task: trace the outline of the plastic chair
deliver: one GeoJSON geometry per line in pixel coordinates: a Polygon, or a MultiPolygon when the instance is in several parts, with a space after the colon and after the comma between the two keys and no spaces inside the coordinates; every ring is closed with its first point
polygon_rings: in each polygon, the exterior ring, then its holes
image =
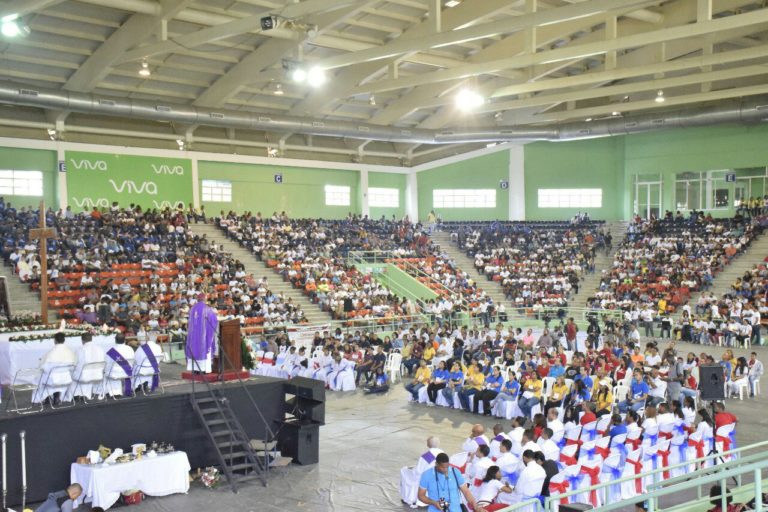
{"type": "Polygon", "coordinates": [[[69,402],[69,405],[54,405],[51,400],[51,409],[72,407],[75,403],[68,397],[66,397],[66,392],[68,388],[73,382],[72,375],[74,368],[74,364],[52,366],[47,371],[43,370],[43,377],[40,382],[41,382],[33,396],[38,395],[42,402],[46,398],[52,396],[50,394],[44,397],[38,394],[46,391],[50,389],[55,390],[52,394],[60,393],[60,403],[69,402]]]}
{"type": "MultiPolygon", "coordinates": [[[[160,390],[160,394],[164,394],[164,388],[160,373],[160,366],[156,372],[147,358],[138,366],[134,364],[131,385],[134,392],[139,386],[145,397],[153,391],[147,392],[142,384],[145,383],[151,383],[152,379],[156,376],[158,380],[158,389],[160,390]]],[[[158,363],[162,361],[162,357],[158,357],[158,363]]]]}
{"type": "Polygon", "coordinates": [[[34,410],[36,405],[30,399],[30,403],[28,407],[22,408],[18,406],[18,401],[17,392],[23,392],[30,391],[34,394],[40,384],[42,377],[42,370],[38,368],[32,368],[28,369],[22,369],[17,372],[9,388],[11,395],[11,400],[7,401],[5,408],[6,412],[14,412],[20,414],[28,414],[41,412],[44,406],[41,401],[39,409],[34,410]],[[9,409],[12,401],[14,407],[9,409]]]}

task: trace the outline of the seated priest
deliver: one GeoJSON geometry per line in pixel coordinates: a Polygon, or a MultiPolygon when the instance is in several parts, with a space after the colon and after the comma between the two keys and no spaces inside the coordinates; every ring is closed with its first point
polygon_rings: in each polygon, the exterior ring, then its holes
{"type": "Polygon", "coordinates": [[[402,501],[414,508],[424,506],[417,498],[419,482],[423,472],[430,468],[434,467],[436,458],[438,454],[443,452],[439,447],[439,439],[435,436],[430,436],[427,440],[427,444],[428,450],[420,456],[415,466],[401,468],[400,493],[402,501]]]}
{"type": "Polygon", "coordinates": [[[104,378],[105,362],[105,353],[102,347],[92,342],[92,336],[89,332],[81,335],[82,346],[76,351],[76,366],[72,373],[73,381],[70,385],[65,396],[65,401],[71,401],[72,399],[83,398],[89,400],[92,398],[93,393],[101,394],[102,382],[104,378]]]}
{"type": "Polygon", "coordinates": [[[133,373],[133,363],[135,356],[133,349],[129,346],[125,344],[125,335],[120,333],[115,336],[115,346],[106,351],[106,361],[103,395],[118,396],[123,395],[132,396],[132,386],[131,382],[133,373]]]}
{"type": "Polygon", "coordinates": [[[137,391],[140,387],[144,393],[153,392],[158,388],[160,376],[160,369],[159,364],[163,359],[163,354],[161,346],[150,338],[140,340],[138,349],[136,350],[133,368],[133,377],[134,375],[133,389],[137,391]]]}
{"type": "Polygon", "coordinates": [[[71,372],[76,363],[76,357],[73,351],[65,345],[65,335],[62,331],[54,334],[54,347],[45,354],[41,360],[40,365],[42,376],[39,385],[33,394],[32,403],[40,403],[52,397],[54,406],[58,404],[72,382],[71,372]]]}

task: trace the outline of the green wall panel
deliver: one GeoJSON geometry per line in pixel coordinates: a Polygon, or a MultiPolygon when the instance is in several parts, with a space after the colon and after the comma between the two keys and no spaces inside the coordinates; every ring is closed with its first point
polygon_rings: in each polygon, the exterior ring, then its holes
{"type": "Polygon", "coordinates": [[[509,180],[509,151],[504,150],[419,172],[417,176],[419,211],[419,220],[424,221],[429,213],[433,208],[433,189],[496,189],[496,208],[468,208],[434,209],[445,221],[477,220],[507,220],[509,215],[509,191],[500,189],[499,185],[501,180],[509,180]]]}
{"type": "MultiPolygon", "coordinates": [[[[207,179],[230,181],[232,185],[232,203],[202,202],[208,215],[217,215],[223,210],[260,212],[265,216],[269,216],[274,212],[286,211],[289,216],[295,218],[317,218],[336,219],[345,217],[350,212],[359,214],[361,210],[359,197],[359,173],[355,171],[291,167],[274,165],[227,163],[207,161],[199,161],[198,168],[200,181],[207,179]],[[351,202],[350,206],[325,206],[324,185],[350,186],[351,202]],[[275,183],[275,174],[282,174],[282,183],[275,183]]],[[[202,182],[200,186],[202,196],[202,182]]]]}
{"type": "Polygon", "coordinates": [[[127,206],[132,203],[140,205],[144,208],[156,208],[175,207],[180,204],[185,206],[192,202],[191,162],[187,159],[66,151],[68,201],[74,211],[91,210],[94,206],[107,207],[115,200],[122,206],[127,206]]]}
{"type": "Polygon", "coordinates": [[[567,142],[542,142],[525,145],[525,199],[527,220],[560,220],[570,218],[580,211],[588,211],[593,219],[616,220],[621,218],[624,183],[624,137],[619,137],[567,142]],[[603,202],[601,208],[538,208],[538,191],[542,188],[603,188],[603,202]]]}
{"type": "Polygon", "coordinates": [[[399,207],[395,208],[387,207],[370,207],[370,218],[374,219],[378,219],[383,215],[389,219],[394,214],[397,220],[402,219],[405,215],[406,210],[405,205],[405,191],[407,178],[405,174],[401,174],[377,172],[368,172],[368,186],[375,188],[397,188],[399,191],[399,207]]]}
{"type": "Polygon", "coordinates": [[[43,197],[31,196],[19,196],[5,195],[5,200],[17,208],[29,206],[37,207],[40,201],[44,200],[47,206],[58,208],[57,188],[58,178],[56,153],[55,151],[0,147],[0,168],[7,170],[27,170],[41,171],[43,175],[43,197]]]}

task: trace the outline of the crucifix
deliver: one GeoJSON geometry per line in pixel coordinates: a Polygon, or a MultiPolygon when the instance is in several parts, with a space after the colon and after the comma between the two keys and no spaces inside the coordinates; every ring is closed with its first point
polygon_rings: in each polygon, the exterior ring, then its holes
{"type": "Polygon", "coordinates": [[[47,262],[47,240],[57,238],[57,234],[55,228],[50,228],[46,227],[45,202],[41,201],[39,209],[39,227],[34,229],[30,229],[29,234],[30,238],[39,240],[39,251],[41,262],[41,273],[40,286],[42,306],[41,307],[41,317],[43,325],[48,323],[48,283],[47,262]]]}

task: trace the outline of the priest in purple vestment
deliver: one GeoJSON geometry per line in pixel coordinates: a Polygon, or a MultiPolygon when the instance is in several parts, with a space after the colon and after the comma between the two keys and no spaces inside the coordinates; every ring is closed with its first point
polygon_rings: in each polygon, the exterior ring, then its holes
{"type": "Polygon", "coordinates": [[[197,302],[190,308],[189,315],[186,347],[185,352],[187,359],[187,370],[196,372],[211,373],[213,357],[217,354],[218,320],[216,310],[206,304],[205,294],[201,293],[197,296],[197,302]]]}

